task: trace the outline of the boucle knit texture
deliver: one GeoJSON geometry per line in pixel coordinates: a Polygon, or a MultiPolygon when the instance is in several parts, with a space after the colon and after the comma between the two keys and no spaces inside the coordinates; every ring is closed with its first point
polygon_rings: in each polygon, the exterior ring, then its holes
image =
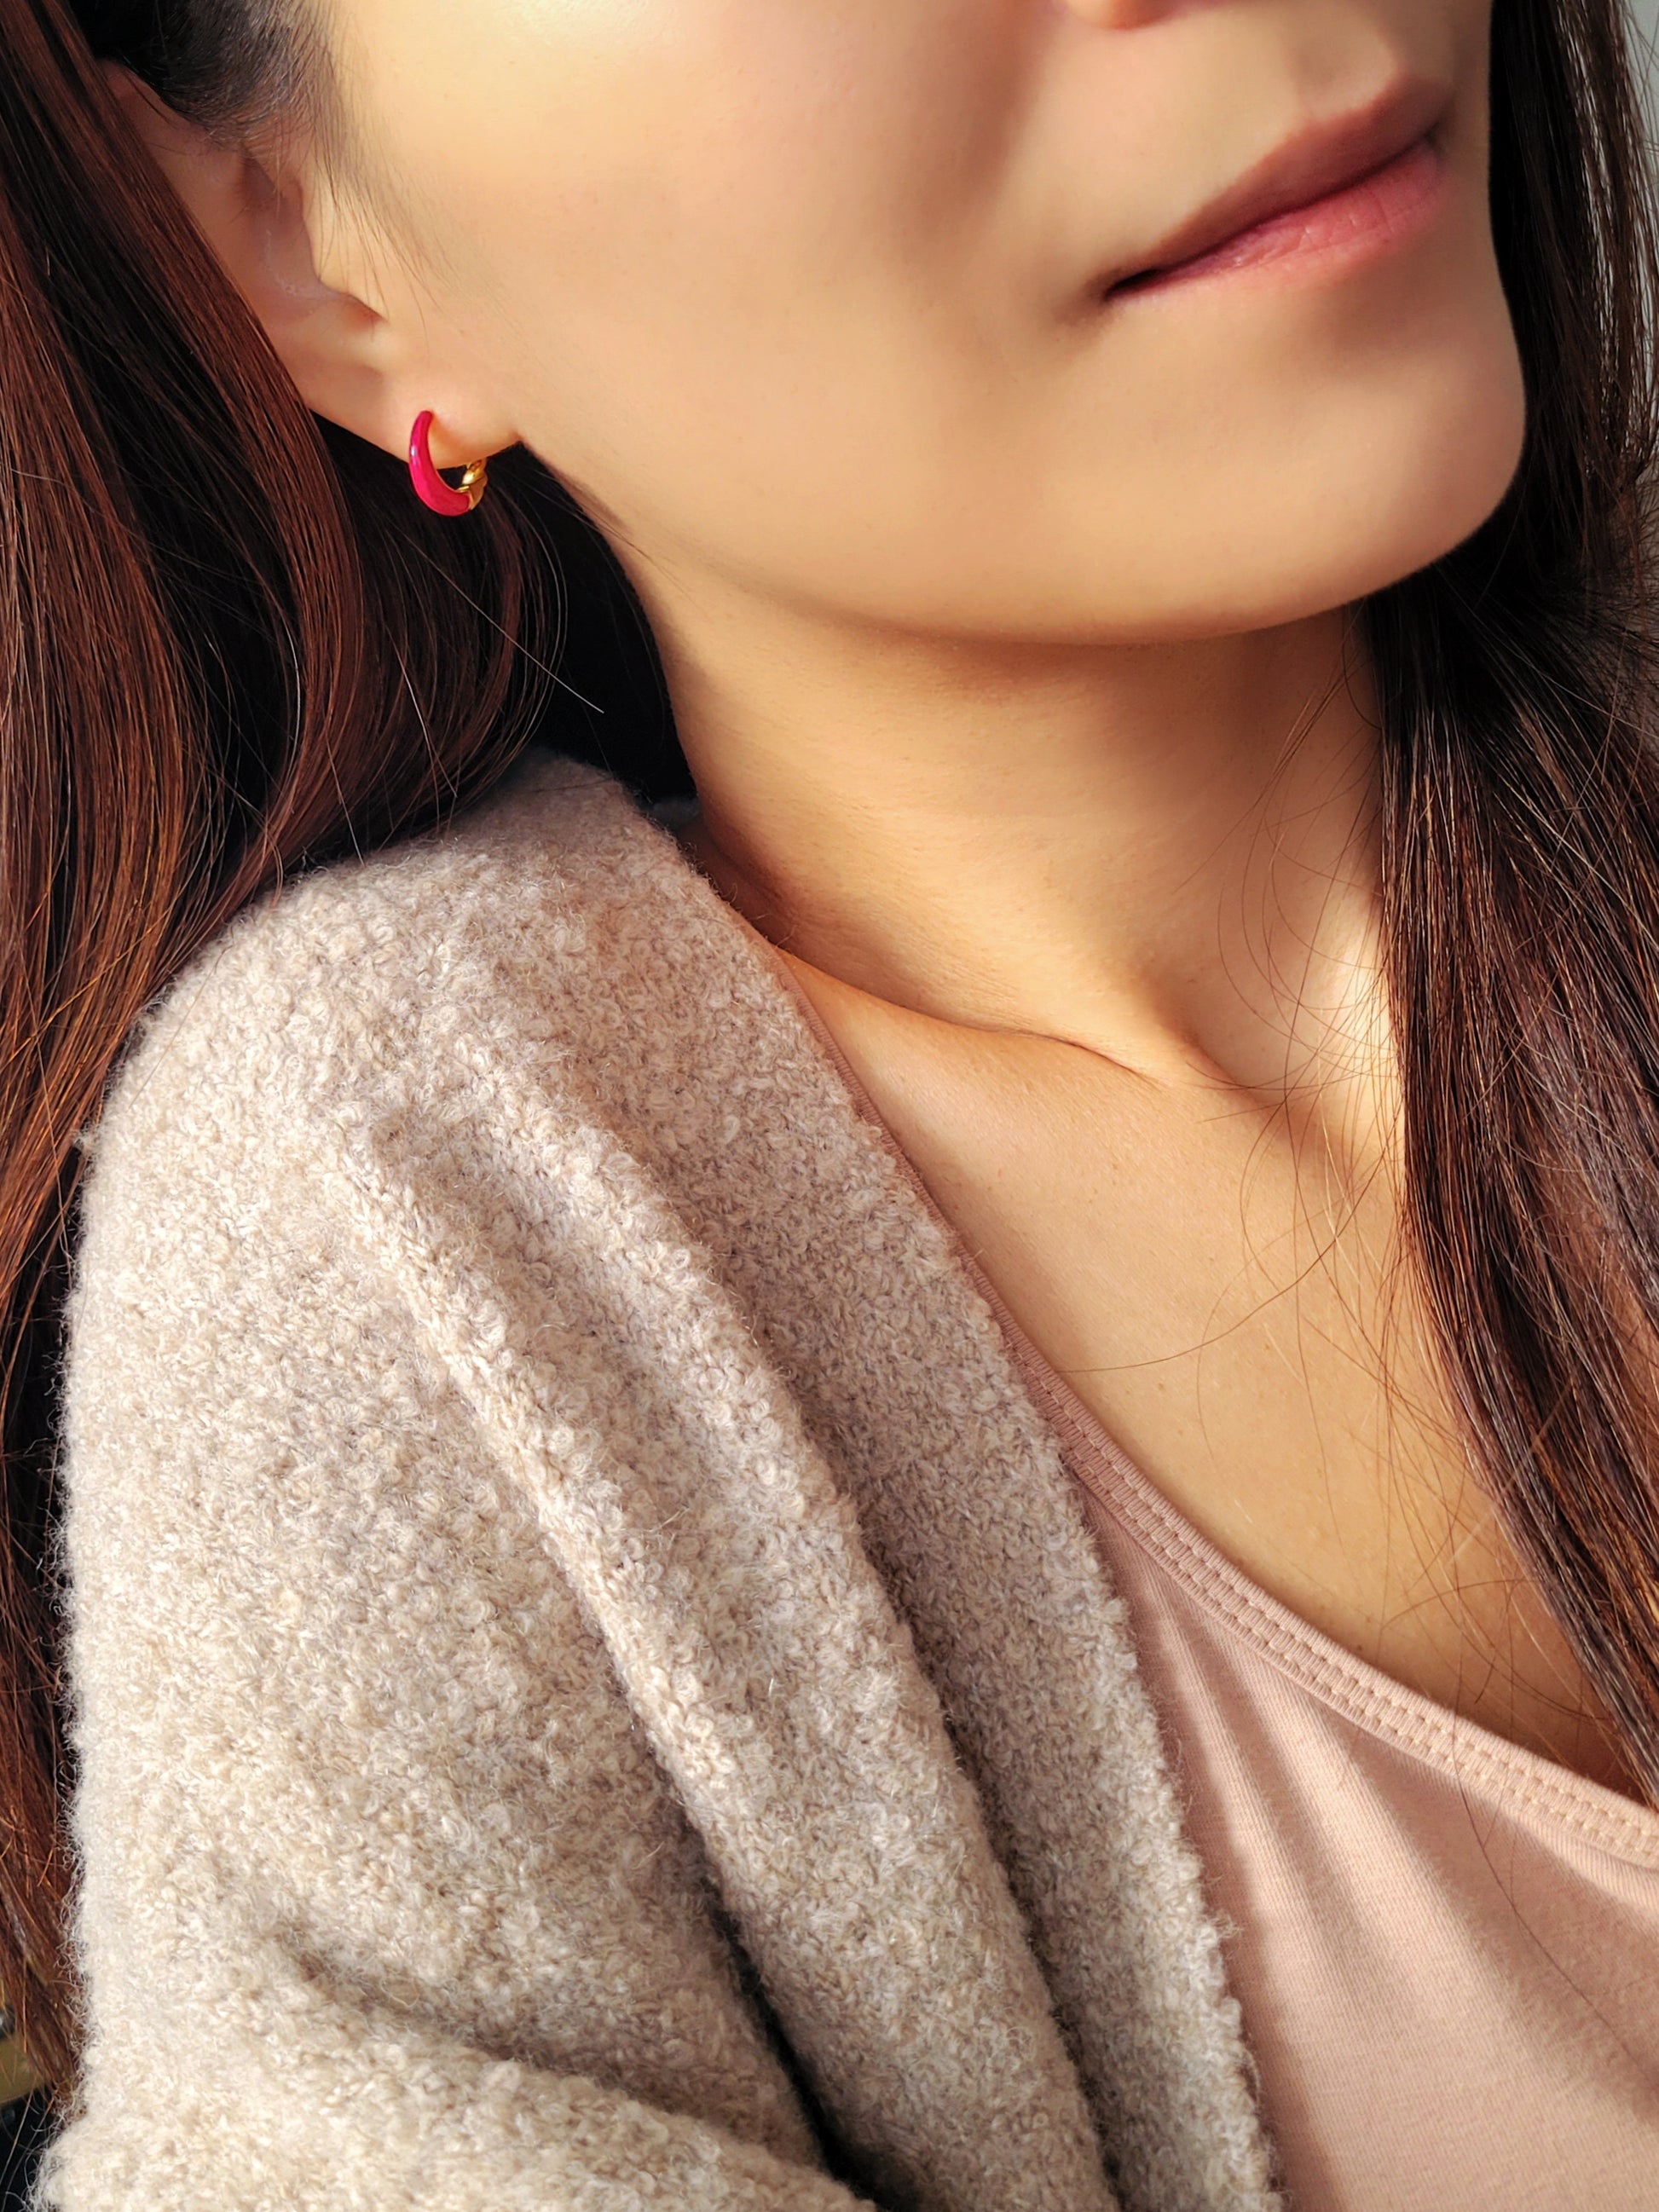
{"type": "Polygon", "coordinates": [[[900,2212],[1263,2212],[1274,2203],[1236,2013],[1126,1629],[1057,1448],[951,1237],[853,1096],[772,955],[613,780],[544,754],[459,824],[386,854],[315,872],[245,913],[147,1017],[93,1138],[65,1383],[66,1521],[89,2047],[78,2106],[47,2166],[42,2201],[65,2212],[846,2212],[863,2200],[900,2212]]]}

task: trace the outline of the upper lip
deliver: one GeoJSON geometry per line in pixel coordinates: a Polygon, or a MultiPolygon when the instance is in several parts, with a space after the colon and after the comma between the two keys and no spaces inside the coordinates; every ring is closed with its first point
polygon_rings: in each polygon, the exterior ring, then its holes
{"type": "Polygon", "coordinates": [[[1170,232],[1144,256],[1108,279],[1112,286],[1170,267],[1212,251],[1256,223],[1302,207],[1363,179],[1406,151],[1437,121],[1448,102],[1446,88],[1413,78],[1395,82],[1386,92],[1340,117],[1316,123],[1297,131],[1170,232]]]}

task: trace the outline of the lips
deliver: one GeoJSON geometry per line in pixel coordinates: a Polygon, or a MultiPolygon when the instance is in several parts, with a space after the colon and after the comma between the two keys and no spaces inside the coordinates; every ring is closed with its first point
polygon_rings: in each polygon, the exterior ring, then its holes
{"type": "Polygon", "coordinates": [[[1297,132],[1168,234],[1141,258],[1108,275],[1100,289],[1109,294],[1203,258],[1255,227],[1315,204],[1386,169],[1432,128],[1444,112],[1449,96],[1446,88],[1411,78],[1345,116],[1297,132]]]}

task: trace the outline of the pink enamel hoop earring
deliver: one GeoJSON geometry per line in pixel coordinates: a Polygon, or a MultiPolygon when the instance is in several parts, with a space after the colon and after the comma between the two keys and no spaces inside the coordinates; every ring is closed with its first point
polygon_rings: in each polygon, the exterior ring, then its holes
{"type": "Polygon", "coordinates": [[[410,435],[410,469],[416,491],[428,509],[450,519],[463,517],[477,507],[488,487],[488,463],[483,459],[467,465],[458,486],[453,486],[440,474],[431,454],[430,434],[434,416],[428,410],[417,416],[410,435]]]}

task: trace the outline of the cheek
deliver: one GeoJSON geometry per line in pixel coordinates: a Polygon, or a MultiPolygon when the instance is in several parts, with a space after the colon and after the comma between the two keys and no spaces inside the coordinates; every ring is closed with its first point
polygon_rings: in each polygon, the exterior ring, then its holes
{"type": "MultiPolygon", "coordinates": [[[[1413,300],[1414,324],[1373,325],[1347,346],[1321,327],[1300,349],[1286,343],[1215,353],[1231,371],[1210,382],[1171,368],[1140,440],[1121,453],[1115,488],[1121,511],[1135,518],[1127,540],[1112,544],[1104,600],[1117,628],[1147,637],[1222,633],[1287,622],[1357,599],[1427,565],[1473,533],[1500,502],[1519,463],[1526,420],[1520,365],[1506,309],[1496,282],[1462,298],[1437,322],[1413,300]]],[[[1088,520],[1066,499],[1056,527],[1084,544],[1088,520]]]]}
{"type": "Polygon", "coordinates": [[[556,401],[531,440],[617,540],[685,574],[707,567],[752,591],[805,601],[844,616],[960,633],[1086,639],[1206,635],[1286,621],[1356,599],[1433,560],[1475,529],[1501,498],[1519,458],[1524,415],[1518,359],[1484,222],[1468,220],[1425,255],[1342,287],[1255,300],[1217,294],[1064,341],[1052,328],[1024,337],[871,270],[858,283],[733,286],[724,268],[672,303],[617,301],[613,318],[584,327],[548,388],[556,401]]]}
{"type": "Polygon", "coordinates": [[[658,574],[713,569],[750,589],[858,617],[994,635],[1187,635],[1280,621],[1360,595],[1435,557],[1479,525],[1513,473],[1522,431],[1518,372],[1485,222],[1481,134],[1471,120],[1462,211],[1431,248],[1343,285],[1249,298],[1224,291],[1078,334],[1010,308],[1007,287],[985,281],[986,210],[997,204],[1012,19],[978,0],[882,1],[602,0],[483,0],[518,25],[520,45],[468,76],[454,9],[433,0],[372,0],[387,13],[380,66],[419,28],[424,91],[394,84],[398,166],[441,216],[455,341],[498,363],[522,433],[609,532],[648,601],[658,574]]]}
{"type": "Polygon", "coordinates": [[[362,13],[357,58],[374,137],[389,173],[404,182],[422,233],[436,240],[437,291],[475,323],[489,315],[518,337],[543,405],[586,403],[610,392],[614,363],[640,358],[653,376],[672,372],[677,349],[720,342],[736,357],[808,287],[833,296],[855,289],[874,258],[907,261],[925,279],[940,226],[955,221],[992,161],[1006,103],[1006,18],[986,0],[823,0],[783,8],[775,0],[352,0],[362,13]],[[568,361],[577,380],[566,388],[550,370],[568,361]]]}
{"type": "Polygon", "coordinates": [[[618,517],[635,534],[742,543],[776,501],[798,521],[814,459],[901,458],[936,402],[939,361],[973,362],[981,342],[951,323],[943,302],[967,295],[973,235],[1006,156],[1008,88],[1026,17],[987,0],[823,0],[781,9],[776,0],[477,0],[464,12],[441,0],[351,0],[362,14],[353,64],[385,169],[399,180],[416,230],[434,241],[431,328],[458,360],[487,358],[521,434],[594,508],[618,517]]]}

